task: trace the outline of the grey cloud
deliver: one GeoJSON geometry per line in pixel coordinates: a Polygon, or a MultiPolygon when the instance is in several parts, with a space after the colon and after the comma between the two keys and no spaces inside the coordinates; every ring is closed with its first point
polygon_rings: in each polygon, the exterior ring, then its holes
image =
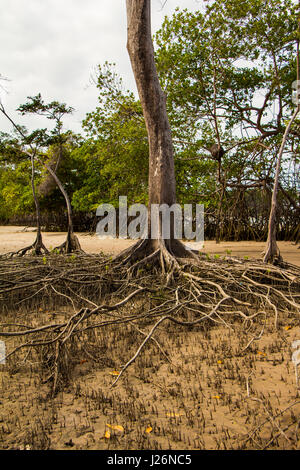
{"type": "MultiPolygon", "coordinates": [[[[26,100],[27,96],[41,92],[45,100],[60,100],[75,108],[77,112],[66,123],[76,132],[80,132],[80,122],[86,114],[97,106],[97,89],[93,86],[88,86],[90,75],[96,66],[107,61],[116,63],[117,70],[124,79],[124,87],[135,90],[135,85],[126,48],[126,19],[125,0],[32,0],[1,0],[0,35],[1,50],[0,54],[1,74],[11,79],[9,86],[11,92],[6,98],[6,107],[16,120],[30,127],[37,125],[36,120],[18,117],[14,110],[26,100]]],[[[153,31],[158,29],[166,15],[171,15],[176,6],[196,10],[200,4],[194,0],[169,0],[161,12],[159,0],[152,0],[153,31]]],[[[9,124],[0,115],[0,130],[10,130],[9,124]]]]}

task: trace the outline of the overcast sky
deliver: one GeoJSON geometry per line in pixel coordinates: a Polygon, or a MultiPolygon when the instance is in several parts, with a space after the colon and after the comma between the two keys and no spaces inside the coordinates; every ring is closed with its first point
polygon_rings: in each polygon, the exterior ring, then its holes
{"type": "MultiPolygon", "coordinates": [[[[135,91],[135,85],[126,48],[126,0],[1,0],[0,33],[0,73],[11,81],[4,84],[10,93],[1,96],[7,110],[17,122],[30,128],[46,126],[50,121],[43,122],[28,117],[20,117],[15,111],[18,106],[26,101],[27,96],[32,96],[41,93],[45,101],[57,100],[75,108],[76,112],[66,122],[66,127],[80,133],[82,119],[97,106],[97,88],[89,84],[91,74],[97,65],[107,61],[116,63],[116,69],[123,78],[125,87],[135,91]]],[[[203,0],[168,0],[164,8],[161,10],[161,0],[151,0],[152,8],[152,33],[159,29],[165,15],[171,16],[176,6],[194,11],[202,7],[203,0]]],[[[11,126],[1,114],[0,119],[0,131],[11,131],[11,126]]]]}

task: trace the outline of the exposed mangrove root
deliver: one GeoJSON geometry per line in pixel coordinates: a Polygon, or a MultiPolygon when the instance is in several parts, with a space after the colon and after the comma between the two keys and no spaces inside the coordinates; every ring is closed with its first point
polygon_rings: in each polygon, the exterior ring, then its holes
{"type": "Polygon", "coordinates": [[[80,243],[78,238],[73,231],[69,229],[68,232],[67,236],[66,241],[54,249],[56,253],[63,254],[78,253],[83,253],[80,243]]]}
{"type": "Polygon", "coordinates": [[[35,255],[37,256],[49,253],[48,249],[44,245],[42,240],[42,236],[40,232],[38,232],[37,235],[36,239],[33,244],[23,248],[14,252],[10,252],[0,256],[2,257],[0,258],[4,258],[21,257],[27,255],[35,255]]]}
{"type": "Polygon", "coordinates": [[[188,250],[179,240],[168,240],[160,239],[156,240],[148,239],[142,239],[132,246],[125,250],[114,258],[113,261],[117,266],[128,266],[128,273],[131,275],[148,266],[154,266],[166,276],[166,285],[173,279],[174,273],[180,271],[181,260],[186,259],[191,259],[195,262],[199,259],[192,250],[188,250]]]}
{"type": "Polygon", "coordinates": [[[272,239],[267,245],[265,252],[263,252],[263,261],[264,263],[268,263],[280,266],[283,265],[283,259],[280,253],[280,251],[277,243],[275,239],[272,239]]]}
{"type": "Polygon", "coordinates": [[[53,395],[62,388],[67,376],[66,371],[75,353],[70,351],[76,342],[81,345],[87,342],[89,332],[122,324],[132,325],[133,329],[145,336],[133,356],[126,359],[115,385],[128,368],[142,352],[150,340],[159,346],[154,334],[166,324],[176,325],[180,328],[190,328],[202,325],[221,325],[233,329],[236,321],[243,325],[250,335],[242,351],[263,335],[266,318],[273,319],[273,327],[277,328],[283,316],[293,316],[295,322],[299,322],[300,304],[300,268],[286,263],[284,268],[259,261],[245,261],[228,257],[222,260],[207,260],[197,256],[186,257],[189,253],[179,245],[168,247],[143,240],[111,261],[108,257],[78,255],[70,257],[50,254],[45,261],[39,257],[26,258],[26,264],[21,260],[4,260],[0,267],[0,310],[24,309],[28,311],[39,310],[42,302],[48,312],[51,306],[54,321],[38,325],[30,323],[30,315],[26,315],[26,321],[0,325],[0,335],[7,343],[14,338],[18,340],[18,344],[7,348],[7,358],[26,356],[26,351],[31,350],[42,352],[47,367],[47,375],[44,380],[50,383],[53,395]],[[144,251],[144,260],[140,257],[144,251]]]}

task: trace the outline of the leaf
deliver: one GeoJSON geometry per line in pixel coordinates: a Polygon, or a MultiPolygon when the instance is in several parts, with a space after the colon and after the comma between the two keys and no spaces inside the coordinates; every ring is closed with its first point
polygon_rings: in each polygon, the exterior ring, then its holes
{"type": "Polygon", "coordinates": [[[259,351],[257,351],[258,356],[259,355],[266,356],[266,353],[259,351]]]}
{"type": "Polygon", "coordinates": [[[111,434],[109,430],[107,430],[104,435],[104,438],[109,439],[110,439],[111,434]]]}
{"type": "Polygon", "coordinates": [[[113,371],[108,373],[113,376],[117,376],[121,373],[117,371],[113,371]]]}
{"type": "Polygon", "coordinates": [[[169,412],[168,414],[167,412],[167,417],[173,417],[171,418],[183,416],[183,413],[169,412]]]}
{"type": "Polygon", "coordinates": [[[284,329],[284,330],[289,331],[287,330],[291,329],[291,328],[290,324],[289,326],[285,326],[284,329]]]}
{"type": "Polygon", "coordinates": [[[212,397],[216,399],[220,399],[222,398],[218,395],[212,397]]]}
{"type": "Polygon", "coordinates": [[[115,431],[124,432],[124,430],[123,426],[119,425],[114,425],[106,424],[106,426],[115,431]]]}
{"type": "Polygon", "coordinates": [[[222,360],[218,360],[217,362],[218,364],[222,364],[224,362],[222,360]]]}
{"type": "Polygon", "coordinates": [[[147,428],[145,432],[148,434],[152,432],[153,428],[151,426],[147,427],[147,428]]]}

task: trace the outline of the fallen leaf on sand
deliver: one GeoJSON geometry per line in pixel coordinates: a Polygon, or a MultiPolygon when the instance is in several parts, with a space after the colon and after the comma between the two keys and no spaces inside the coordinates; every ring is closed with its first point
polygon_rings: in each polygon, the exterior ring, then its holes
{"type": "Polygon", "coordinates": [[[183,416],[183,413],[169,412],[167,413],[167,417],[173,417],[171,418],[183,416]]]}
{"type": "Polygon", "coordinates": [[[259,355],[266,356],[266,353],[264,353],[260,351],[258,351],[257,354],[259,355]]]}
{"type": "Polygon", "coordinates": [[[124,430],[123,426],[119,425],[114,425],[106,424],[106,426],[115,431],[124,432],[124,430]]]}

